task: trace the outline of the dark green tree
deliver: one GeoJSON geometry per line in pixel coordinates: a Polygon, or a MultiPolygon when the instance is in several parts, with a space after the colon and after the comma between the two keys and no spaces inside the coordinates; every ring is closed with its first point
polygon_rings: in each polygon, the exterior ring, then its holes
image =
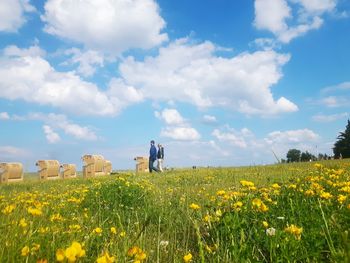
{"type": "Polygon", "coordinates": [[[350,121],[349,119],[346,128],[344,132],[340,132],[339,137],[338,135],[337,140],[334,145],[333,151],[335,158],[339,158],[341,156],[344,158],[350,158],[350,121]]]}
{"type": "Polygon", "coordinates": [[[301,151],[296,149],[290,149],[287,153],[286,157],[288,162],[296,162],[300,161],[301,153],[301,151]]]}
{"type": "Polygon", "coordinates": [[[313,154],[312,154],[307,151],[306,152],[302,152],[300,158],[301,161],[304,162],[312,160],[312,161],[317,159],[316,158],[313,154]]]}

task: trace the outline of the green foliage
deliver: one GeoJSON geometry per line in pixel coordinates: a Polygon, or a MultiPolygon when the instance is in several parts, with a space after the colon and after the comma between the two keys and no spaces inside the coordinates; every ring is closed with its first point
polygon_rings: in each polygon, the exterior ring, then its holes
{"type": "Polygon", "coordinates": [[[335,142],[333,150],[335,158],[341,158],[339,157],[346,158],[350,158],[350,121],[349,119],[345,130],[346,131],[340,133],[337,138],[337,141],[335,142]]]}
{"type": "Polygon", "coordinates": [[[0,185],[0,223],[1,234],[0,262],[38,262],[41,258],[55,263],[55,254],[60,249],[65,250],[75,241],[80,243],[86,252],[85,256],[77,259],[77,262],[94,262],[106,252],[116,257],[116,262],[132,262],[136,260],[127,255],[130,248],[137,246],[148,255],[146,259],[140,262],[183,262],[184,255],[191,253],[193,263],[201,262],[347,262],[350,258],[350,238],[348,232],[350,225],[350,164],[344,160],[334,160],[315,165],[314,163],[280,164],[276,165],[227,168],[216,168],[180,169],[160,174],[121,174],[85,180],[81,178],[56,181],[37,181],[31,180],[16,184],[0,185]],[[30,251],[22,256],[22,249],[27,246],[30,251]]]}
{"type": "Polygon", "coordinates": [[[286,157],[289,163],[290,162],[296,162],[300,161],[301,151],[296,149],[290,149],[287,153],[286,157]]]}

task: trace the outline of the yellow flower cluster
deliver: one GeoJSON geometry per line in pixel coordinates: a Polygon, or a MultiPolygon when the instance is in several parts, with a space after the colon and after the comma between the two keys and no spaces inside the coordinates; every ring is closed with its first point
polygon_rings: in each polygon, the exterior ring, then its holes
{"type": "Polygon", "coordinates": [[[191,253],[187,253],[189,254],[184,255],[183,259],[185,263],[191,262],[193,257],[191,253]]]}
{"type": "Polygon", "coordinates": [[[110,256],[108,252],[106,252],[95,261],[98,263],[111,263],[115,262],[115,256],[110,256]]]}
{"type": "Polygon", "coordinates": [[[299,240],[301,239],[301,234],[303,230],[303,228],[301,227],[297,227],[296,225],[292,224],[291,225],[285,228],[285,232],[289,233],[295,236],[296,239],[299,240]]]}
{"type": "Polygon", "coordinates": [[[199,210],[200,208],[200,206],[198,204],[192,203],[189,207],[194,210],[199,210]]]}
{"type": "Polygon", "coordinates": [[[73,241],[75,242],[72,242],[71,246],[65,249],[66,250],[60,249],[59,248],[56,252],[56,259],[58,262],[62,262],[66,259],[70,262],[74,262],[79,258],[84,257],[86,254],[85,250],[83,249],[81,244],[79,242],[73,241]]]}
{"type": "Polygon", "coordinates": [[[143,261],[147,258],[147,254],[140,248],[137,246],[132,246],[127,252],[127,256],[131,258],[132,258],[134,263],[139,263],[143,261]]]}
{"type": "Polygon", "coordinates": [[[256,210],[262,212],[266,212],[270,209],[262,202],[262,200],[258,198],[254,198],[252,201],[252,207],[256,210]]]}

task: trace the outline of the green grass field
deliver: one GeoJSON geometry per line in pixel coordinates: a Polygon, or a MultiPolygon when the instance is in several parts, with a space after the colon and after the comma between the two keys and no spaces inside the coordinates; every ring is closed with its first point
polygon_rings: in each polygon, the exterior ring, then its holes
{"type": "Polygon", "coordinates": [[[350,262],[350,160],[335,160],[322,162],[229,168],[180,169],[158,174],[119,173],[109,176],[90,179],[79,178],[66,180],[39,181],[35,175],[25,175],[25,182],[0,185],[0,262],[191,262],[350,262]]]}

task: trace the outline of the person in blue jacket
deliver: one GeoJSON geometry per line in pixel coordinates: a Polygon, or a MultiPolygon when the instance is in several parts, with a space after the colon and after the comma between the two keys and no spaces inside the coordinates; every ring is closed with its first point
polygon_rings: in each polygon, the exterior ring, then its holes
{"type": "Polygon", "coordinates": [[[150,145],[149,162],[149,172],[152,173],[152,171],[160,172],[160,170],[153,166],[154,161],[158,160],[157,159],[157,149],[156,149],[154,140],[151,140],[150,144],[151,146],[150,145]]]}

